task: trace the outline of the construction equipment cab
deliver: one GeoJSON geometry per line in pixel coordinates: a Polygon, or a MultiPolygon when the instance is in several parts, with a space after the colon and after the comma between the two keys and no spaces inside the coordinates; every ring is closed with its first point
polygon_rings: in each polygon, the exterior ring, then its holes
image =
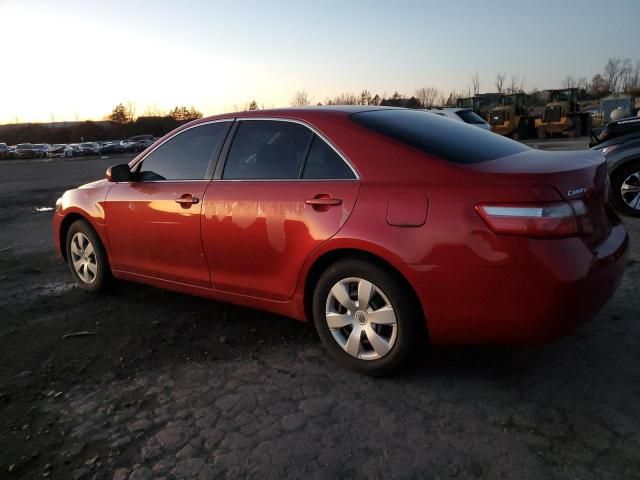
{"type": "Polygon", "coordinates": [[[577,99],[578,95],[578,88],[569,88],[561,90],[549,90],[549,102],[545,107],[543,117],[535,120],[535,125],[538,138],[546,138],[558,133],[565,135],[571,138],[586,135],[590,132],[591,126],[591,117],[588,112],[580,112],[580,106],[577,99]]]}
{"type": "Polygon", "coordinates": [[[489,118],[492,132],[502,135],[511,137],[516,140],[520,140],[535,135],[535,117],[529,112],[529,99],[527,94],[523,93],[516,93],[501,96],[496,107],[491,110],[489,118]]]}

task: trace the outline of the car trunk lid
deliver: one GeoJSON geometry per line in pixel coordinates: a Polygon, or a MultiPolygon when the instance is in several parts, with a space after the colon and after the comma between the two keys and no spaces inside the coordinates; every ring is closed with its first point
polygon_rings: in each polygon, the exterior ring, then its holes
{"type": "Polygon", "coordinates": [[[583,238],[588,245],[595,245],[608,234],[615,216],[609,206],[607,197],[608,181],[605,157],[599,152],[590,150],[561,152],[555,151],[541,151],[531,149],[520,153],[477,164],[467,166],[478,172],[495,175],[503,181],[510,183],[549,185],[554,188],[563,200],[571,204],[584,228],[583,238]]]}

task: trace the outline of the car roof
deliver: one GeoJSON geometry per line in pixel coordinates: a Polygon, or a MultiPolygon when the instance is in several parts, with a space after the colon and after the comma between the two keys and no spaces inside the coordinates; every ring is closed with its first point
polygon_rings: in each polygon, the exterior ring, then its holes
{"type": "Polygon", "coordinates": [[[253,110],[233,112],[206,117],[193,121],[192,124],[202,123],[213,120],[224,119],[230,119],[238,117],[248,118],[253,117],[297,118],[302,119],[315,117],[319,114],[324,114],[346,116],[357,113],[380,110],[408,110],[400,107],[374,106],[353,105],[324,105],[320,106],[294,107],[289,107],[259,110],[253,110]]]}

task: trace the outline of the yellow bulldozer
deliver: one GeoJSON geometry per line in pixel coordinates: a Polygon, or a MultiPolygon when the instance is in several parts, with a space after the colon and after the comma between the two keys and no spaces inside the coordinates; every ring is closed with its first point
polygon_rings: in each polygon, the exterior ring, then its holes
{"type": "Polygon", "coordinates": [[[491,110],[489,116],[489,123],[493,132],[501,135],[508,136],[516,140],[520,140],[528,138],[535,135],[536,129],[535,121],[536,117],[530,113],[528,105],[528,96],[524,93],[515,93],[501,96],[498,101],[498,105],[491,110]]]}
{"type": "Polygon", "coordinates": [[[561,90],[549,90],[549,102],[545,107],[543,117],[535,120],[535,126],[538,138],[548,138],[555,134],[562,134],[572,138],[589,134],[591,127],[591,117],[589,113],[580,111],[580,106],[577,99],[578,93],[578,88],[569,88],[561,90]]]}

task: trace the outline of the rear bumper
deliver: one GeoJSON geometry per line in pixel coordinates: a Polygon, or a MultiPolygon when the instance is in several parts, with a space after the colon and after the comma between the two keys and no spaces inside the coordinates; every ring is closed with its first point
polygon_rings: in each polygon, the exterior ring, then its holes
{"type": "Polygon", "coordinates": [[[526,266],[497,266],[479,267],[411,266],[405,274],[413,285],[423,306],[432,343],[437,344],[543,344],[574,332],[578,326],[592,318],[613,295],[619,284],[624,271],[629,240],[624,226],[620,224],[613,227],[607,239],[601,243],[596,251],[589,250],[580,239],[548,240],[529,240],[530,258],[526,266]]]}

